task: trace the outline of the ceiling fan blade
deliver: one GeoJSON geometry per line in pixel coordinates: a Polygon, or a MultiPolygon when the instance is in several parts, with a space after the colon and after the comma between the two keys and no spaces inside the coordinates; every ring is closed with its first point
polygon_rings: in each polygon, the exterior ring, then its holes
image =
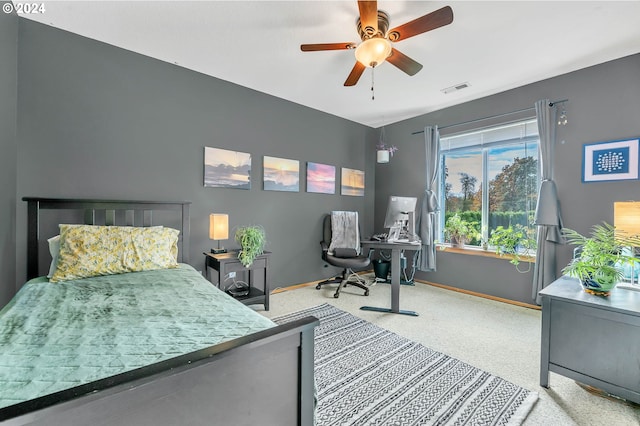
{"type": "Polygon", "coordinates": [[[453,12],[450,6],[446,6],[440,9],[392,29],[388,33],[388,38],[393,42],[397,42],[408,38],[452,23],[453,19],[453,12]]]}
{"type": "Polygon", "coordinates": [[[302,51],[317,51],[336,50],[340,50],[355,49],[357,45],[352,42],[348,42],[344,43],[332,43],[310,44],[302,44],[300,47],[302,51]]]}
{"type": "Polygon", "coordinates": [[[377,1],[358,0],[358,6],[360,15],[360,19],[361,27],[365,33],[370,36],[375,35],[378,31],[378,18],[377,1]],[[371,28],[368,31],[367,28],[371,28]]]}
{"type": "Polygon", "coordinates": [[[356,61],[356,62],[351,72],[347,78],[344,84],[344,86],[353,86],[356,84],[363,73],[366,67],[359,62],[356,61]]]}
{"type": "Polygon", "coordinates": [[[410,76],[414,75],[422,69],[422,65],[394,48],[392,48],[392,52],[390,56],[386,60],[410,76]]]}

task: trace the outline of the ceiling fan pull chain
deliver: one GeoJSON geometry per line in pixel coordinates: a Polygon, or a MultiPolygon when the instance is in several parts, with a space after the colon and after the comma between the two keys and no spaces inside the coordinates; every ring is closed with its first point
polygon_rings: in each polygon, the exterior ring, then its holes
{"type": "Polygon", "coordinates": [[[372,67],[371,72],[371,92],[372,96],[371,99],[374,100],[375,100],[374,83],[374,73],[375,67],[372,67]]]}

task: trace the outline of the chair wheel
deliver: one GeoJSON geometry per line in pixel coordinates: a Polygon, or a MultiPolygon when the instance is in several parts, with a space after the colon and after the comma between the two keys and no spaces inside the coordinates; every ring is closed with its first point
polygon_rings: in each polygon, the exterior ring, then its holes
{"type": "Polygon", "coordinates": [[[366,290],[364,294],[364,296],[368,296],[369,294],[369,290],[366,290]]]}
{"type": "Polygon", "coordinates": [[[339,297],[339,293],[335,293],[337,294],[334,294],[334,298],[338,298],[339,297]]]}
{"type": "Polygon", "coordinates": [[[317,289],[315,290],[320,290],[321,289],[321,285],[318,284],[315,288],[317,289]]]}

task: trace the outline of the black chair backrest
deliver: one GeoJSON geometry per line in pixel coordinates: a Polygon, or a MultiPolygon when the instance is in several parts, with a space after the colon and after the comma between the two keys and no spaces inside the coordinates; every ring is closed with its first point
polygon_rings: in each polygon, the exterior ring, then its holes
{"type": "Polygon", "coordinates": [[[323,237],[322,241],[329,245],[331,241],[332,236],[331,215],[332,214],[328,214],[324,216],[323,221],[323,237]]]}

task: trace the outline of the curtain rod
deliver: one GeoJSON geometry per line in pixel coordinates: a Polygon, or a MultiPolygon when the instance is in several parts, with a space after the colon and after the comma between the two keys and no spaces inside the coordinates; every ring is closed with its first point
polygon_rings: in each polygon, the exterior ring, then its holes
{"type": "MultiPolygon", "coordinates": [[[[502,117],[515,114],[532,110],[535,110],[535,107],[531,107],[522,109],[505,113],[499,114],[477,119],[467,121],[444,126],[438,128],[439,130],[457,126],[473,123],[490,119],[502,117]]],[[[549,104],[550,107],[556,105],[554,104],[559,104],[563,103],[568,102],[568,99],[561,99],[563,100],[550,101],[549,104]]],[[[424,133],[424,129],[420,131],[416,131],[411,134],[414,135],[424,133]]]]}

